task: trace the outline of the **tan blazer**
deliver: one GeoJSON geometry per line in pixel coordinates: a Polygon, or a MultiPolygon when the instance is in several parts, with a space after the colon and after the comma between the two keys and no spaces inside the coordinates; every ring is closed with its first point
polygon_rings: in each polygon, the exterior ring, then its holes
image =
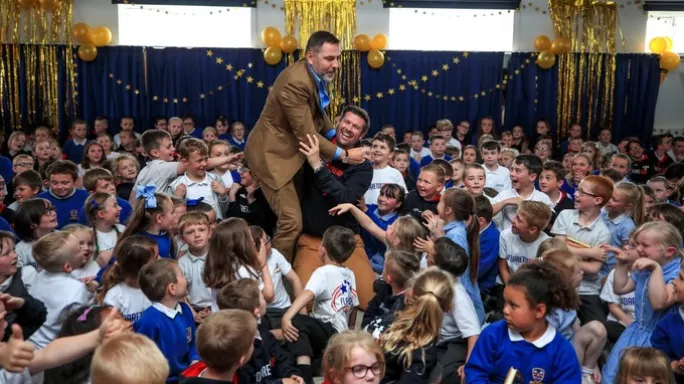
{"type": "Polygon", "coordinates": [[[316,134],[320,143],[321,158],[332,159],[337,147],[321,135],[334,128],[332,123],[321,108],[315,79],[309,70],[307,61],[303,59],[285,69],[278,77],[269,94],[259,119],[249,135],[246,145],[245,154],[249,168],[261,181],[273,190],[278,190],[288,183],[303,165],[305,158],[299,151],[299,141],[307,142],[306,134],[316,134]]]}

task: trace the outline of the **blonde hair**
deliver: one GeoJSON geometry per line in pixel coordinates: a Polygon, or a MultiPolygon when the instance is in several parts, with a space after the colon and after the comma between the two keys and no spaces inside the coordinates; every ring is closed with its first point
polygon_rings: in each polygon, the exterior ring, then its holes
{"type": "Polygon", "coordinates": [[[62,272],[64,266],[72,257],[76,253],[78,253],[79,243],[77,239],[72,233],[65,231],[55,231],[44,236],[37,240],[33,247],[33,256],[39,266],[49,272],[62,272]],[[76,246],[71,246],[73,244],[76,246]]]}
{"type": "Polygon", "coordinates": [[[571,168],[569,172],[567,173],[565,181],[570,185],[574,185],[574,174],[572,170],[572,163],[574,163],[575,159],[580,158],[580,157],[585,159],[589,165],[593,168],[593,159],[590,158],[588,154],[584,153],[578,153],[573,156],[572,157],[571,164],[571,168]]]}
{"type": "Polygon", "coordinates": [[[637,226],[643,224],[646,218],[646,210],[643,202],[644,198],[644,189],[640,186],[628,181],[621,181],[614,185],[613,194],[619,189],[628,199],[627,203],[632,204],[633,206],[631,213],[632,218],[637,226]]]}
{"type": "Polygon", "coordinates": [[[394,237],[398,240],[398,244],[394,245],[390,245],[393,249],[415,253],[417,253],[413,242],[418,238],[425,236],[425,229],[413,216],[407,215],[406,216],[402,216],[397,219],[394,224],[394,237]]]}
{"type": "Polygon", "coordinates": [[[182,235],[185,228],[194,225],[205,225],[209,228],[209,220],[207,215],[200,211],[192,211],[186,213],[180,218],[178,227],[179,229],[179,235],[183,236],[182,235]]]}
{"type": "Polygon", "coordinates": [[[640,348],[632,347],[622,351],[620,362],[615,379],[615,384],[627,384],[631,376],[649,377],[653,378],[655,382],[659,382],[663,384],[673,384],[675,383],[669,360],[661,351],[655,348],[640,348]]]}
{"type": "Polygon", "coordinates": [[[166,382],[170,371],[168,362],[155,343],[144,335],[130,332],[118,335],[97,348],[93,357],[90,370],[90,376],[92,384],[107,384],[111,383],[126,384],[136,384],[140,383],[151,384],[162,384],[166,382]]]}
{"type": "Polygon", "coordinates": [[[140,172],[140,165],[138,161],[134,156],[127,153],[121,153],[121,154],[112,161],[111,161],[109,169],[117,182],[121,182],[122,180],[118,174],[118,170],[121,164],[124,160],[128,160],[132,162],[136,168],[136,173],[140,172]]]}
{"type": "Polygon", "coordinates": [[[543,262],[554,266],[562,272],[566,276],[570,276],[572,272],[570,263],[576,264],[575,263],[579,264],[580,258],[575,255],[568,250],[558,249],[550,249],[543,253],[539,256],[539,260],[543,262]]]}
{"type": "Polygon", "coordinates": [[[383,363],[382,370],[380,377],[383,377],[385,372],[384,362],[385,360],[383,351],[370,334],[364,331],[358,330],[347,330],[331,336],[325,351],[322,362],[322,373],[326,381],[332,382],[340,377],[349,366],[351,358],[351,353],[354,348],[360,348],[370,353],[374,354],[378,362],[383,363]]]}
{"type": "Polygon", "coordinates": [[[544,254],[551,251],[558,250],[565,251],[569,251],[569,249],[565,243],[565,242],[558,239],[554,237],[551,237],[541,242],[538,248],[536,256],[537,259],[542,259],[544,254]]]}
{"type": "Polygon", "coordinates": [[[220,372],[226,372],[239,364],[241,358],[246,356],[253,342],[257,329],[257,322],[253,314],[247,311],[238,309],[224,309],[212,314],[205,319],[196,331],[196,343],[197,351],[205,365],[220,372]]]}
{"type": "MultiPolygon", "coordinates": [[[[384,352],[388,354],[396,355],[403,364],[404,368],[408,369],[412,363],[412,356],[414,351],[421,350],[438,339],[443,317],[445,313],[449,311],[454,298],[453,281],[447,273],[436,267],[431,267],[419,274],[413,283],[411,295],[407,296],[405,308],[397,313],[394,321],[381,340],[381,345],[384,352]]],[[[423,350],[422,357],[425,366],[425,355],[423,350]]]]}
{"type": "Polygon", "coordinates": [[[548,225],[552,215],[551,209],[544,203],[535,201],[520,201],[518,208],[517,213],[524,216],[529,225],[538,228],[541,233],[548,225]]]}
{"type": "Polygon", "coordinates": [[[683,241],[682,236],[678,229],[668,222],[663,221],[645,222],[634,231],[634,239],[637,240],[640,235],[646,232],[652,233],[658,241],[658,244],[663,252],[670,247],[676,248],[677,252],[674,257],[681,256],[682,253],[680,248],[683,241]]]}

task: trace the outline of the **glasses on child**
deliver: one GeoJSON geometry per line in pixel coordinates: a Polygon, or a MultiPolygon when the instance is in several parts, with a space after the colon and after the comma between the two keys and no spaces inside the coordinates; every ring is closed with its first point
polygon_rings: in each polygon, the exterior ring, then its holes
{"type": "Polygon", "coordinates": [[[381,374],[385,363],[377,362],[371,366],[357,365],[347,368],[350,369],[354,377],[359,378],[365,378],[369,369],[374,375],[378,376],[381,374]]]}
{"type": "Polygon", "coordinates": [[[27,163],[17,163],[16,166],[18,167],[29,168],[33,168],[34,164],[35,163],[29,162],[25,162],[27,163]]]}
{"type": "Polygon", "coordinates": [[[600,197],[596,195],[591,193],[586,192],[581,189],[577,189],[577,191],[576,192],[579,197],[585,196],[585,195],[593,197],[600,197]]]}
{"type": "Polygon", "coordinates": [[[50,215],[54,213],[56,213],[56,209],[52,206],[48,207],[46,207],[43,214],[46,215],[50,215]]]}
{"type": "Polygon", "coordinates": [[[267,235],[266,237],[265,244],[266,244],[270,243],[272,239],[271,238],[271,237],[267,235]]]}

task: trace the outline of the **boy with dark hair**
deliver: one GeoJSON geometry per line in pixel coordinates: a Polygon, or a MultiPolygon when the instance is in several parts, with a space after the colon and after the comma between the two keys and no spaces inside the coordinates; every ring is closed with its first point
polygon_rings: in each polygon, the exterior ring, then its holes
{"type": "Polygon", "coordinates": [[[497,266],[497,262],[499,255],[500,241],[499,243],[500,232],[492,221],[493,215],[493,208],[488,198],[484,195],[474,196],[475,204],[475,213],[478,218],[480,232],[479,236],[480,250],[480,257],[478,269],[478,284],[482,292],[486,292],[493,288],[496,282],[496,278],[499,274],[497,266]]]}
{"type": "Polygon", "coordinates": [[[616,184],[624,179],[623,178],[621,174],[613,169],[609,168],[600,171],[599,175],[605,177],[609,179],[615,184],[616,184]]]}
{"type": "Polygon", "coordinates": [[[196,332],[197,350],[202,361],[193,365],[183,372],[179,384],[233,384],[237,376],[238,369],[249,361],[253,352],[253,342],[257,336],[256,330],[257,326],[255,317],[247,311],[235,309],[225,309],[213,314],[209,315],[199,327],[196,332]]]}
{"type": "Polygon", "coordinates": [[[407,192],[403,177],[400,171],[390,166],[390,162],[394,153],[395,141],[393,137],[386,133],[380,132],[374,136],[372,141],[373,177],[371,183],[364,195],[365,204],[377,204],[380,189],[386,184],[395,184],[399,185],[407,192]]]}
{"type": "Polygon", "coordinates": [[[83,159],[84,150],[88,140],[86,139],[87,131],[87,124],[84,120],[78,119],[72,123],[70,131],[71,139],[65,142],[63,150],[68,159],[76,163],[80,163],[83,159]]]}
{"type": "Polygon", "coordinates": [[[191,114],[187,114],[182,117],[184,134],[188,135],[201,140],[202,138],[202,132],[200,129],[196,129],[195,124],[196,124],[195,117],[191,114]]]}
{"type": "Polygon", "coordinates": [[[411,132],[411,145],[410,154],[411,158],[413,158],[417,161],[421,161],[423,157],[431,154],[430,149],[424,146],[425,142],[423,133],[418,130],[411,132]]]}
{"type": "Polygon", "coordinates": [[[604,156],[607,154],[613,154],[618,153],[618,149],[616,145],[611,142],[612,138],[612,130],[608,128],[604,128],[600,130],[598,146],[601,155],[604,156]]]}
{"type": "MultiPolygon", "coordinates": [[[[116,196],[116,187],[112,173],[104,168],[93,168],[86,171],[83,177],[83,187],[88,193],[90,195],[97,193],[106,193],[115,197],[118,205],[121,207],[120,219],[120,223],[126,223],[133,210],[129,202],[116,196]]],[[[85,206],[80,209],[78,221],[81,224],[88,225],[89,221],[85,211],[85,206]]]]}
{"type": "Polygon", "coordinates": [[[651,137],[651,145],[653,149],[648,156],[652,161],[654,167],[653,172],[658,175],[662,174],[668,166],[674,163],[673,159],[668,154],[672,147],[672,138],[667,135],[669,134],[661,134],[659,135],[655,135],[651,137]]]}
{"type": "Polygon", "coordinates": [[[644,153],[644,149],[639,140],[634,139],[629,141],[628,144],[629,155],[631,158],[631,172],[630,177],[633,182],[638,185],[645,184],[650,178],[656,174],[655,167],[655,159],[653,159],[648,155],[644,153]]]}
{"type": "Polygon", "coordinates": [[[443,159],[447,161],[451,160],[450,156],[446,155],[446,141],[444,137],[439,135],[434,135],[430,137],[429,146],[430,150],[430,154],[421,158],[420,164],[420,168],[430,164],[434,159],[443,159]]]}
{"type": "Polygon", "coordinates": [[[549,225],[552,226],[555,221],[556,216],[562,211],[568,209],[574,209],[574,200],[564,192],[561,188],[564,183],[565,177],[565,171],[562,164],[557,161],[551,160],[544,163],[539,183],[541,191],[545,193],[549,198],[553,205],[553,213],[549,225]]]}
{"type": "Polygon", "coordinates": [[[43,185],[43,181],[39,173],[33,170],[27,170],[16,175],[12,181],[15,201],[7,207],[15,211],[17,210],[22,202],[34,198],[42,191],[43,185]]]}
{"type": "Polygon", "coordinates": [[[669,153],[668,153],[675,163],[680,163],[684,161],[684,136],[678,136],[673,139],[672,148],[669,153]]]}
{"type": "Polygon", "coordinates": [[[410,159],[409,153],[404,150],[400,149],[395,149],[394,154],[392,161],[392,166],[396,169],[402,174],[403,178],[406,188],[406,190],[410,192],[416,188],[416,182],[415,180],[409,171],[410,159]]]}
{"type": "Polygon", "coordinates": [[[72,223],[78,223],[78,215],[89,195],[87,191],[75,188],[75,183],[78,177],[78,167],[72,161],[66,160],[58,160],[51,164],[46,171],[47,179],[49,182],[49,190],[38,194],[37,197],[46,199],[51,202],[57,212],[58,230],[66,225],[72,223]]]}
{"type": "MultiPolygon", "coordinates": [[[[561,154],[564,155],[569,151],[569,145],[571,140],[575,138],[581,139],[582,135],[582,125],[576,123],[571,125],[571,126],[568,130],[569,137],[566,138],[560,145],[561,154]]],[[[577,152],[579,152],[579,148],[578,150],[577,152]]],[[[581,142],[580,145],[581,147],[581,142]]]]}
{"type": "Polygon", "coordinates": [[[200,360],[195,344],[195,324],[192,311],[188,304],[182,302],[187,295],[187,281],[176,261],[169,259],[161,259],[147,264],[140,270],[139,277],[140,288],[145,295],[153,304],[143,312],[141,318],[133,324],[135,332],[145,335],[154,341],[167,359],[170,367],[169,383],[177,382],[182,372],[190,366],[200,360]]]}
{"type": "Polygon", "coordinates": [[[355,276],[351,270],[344,266],[356,247],[356,239],[353,231],[345,227],[331,226],[324,233],[319,251],[319,254],[325,265],[316,269],[311,276],[302,293],[292,304],[282,318],[281,327],[283,336],[288,342],[287,347],[296,358],[298,367],[307,384],[313,383],[313,376],[311,368],[312,357],[321,356],[329,339],[333,334],[341,332],[353,327],[355,319],[355,309],[359,304],[355,276]],[[309,317],[295,315],[313,301],[313,309],[309,317]],[[296,343],[299,338],[303,338],[303,342],[296,343]]]}
{"type": "Polygon", "coordinates": [[[250,359],[237,371],[238,382],[253,383],[274,383],[282,381],[283,384],[295,384],[303,381],[298,370],[290,364],[291,356],[280,344],[271,333],[271,326],[266,319],[266,302],[256,280],[250,279],[240,279],[232,282],[222,288],[217,297],[218,306],[221,311],[231,309],[243,310],[252,314],[257,321],[257,336],[253,342],[253,353],[250,359]]]}
{"type": "Polygon", "coordinates": [[[512,188],[511,185],[510,171],[505,167],[499,165],[501,146],[497,141],[487,141],[480,146],[480,150],[484,163],[486,182],[486,186],[494,189],[498,192],[512,188]]]}
{"type": "Polygon", "coordinates": [[[610,163],[610,168],[618,172],[621,176],[623,181],[632,181],[630,178],[632,166],[632,160],[627,154],[621,153],[616,154],[612,155],[610,163]]]}
{"type": "Polygon", "coordinates": [[[132,152],[130,151],[132,143],[135,139],[140,137],[141,135],[135,132],[134,133],[135,121],[132,116],[123,116],[120,120],[120,132],[114,136],[114,141],[116,148],[124,148],[128,152],[132,152]],[[122,136],[123,132],[127,132],[125,135],[128,137],[125,140],[122,136]],[[128,138],[129,133],[131,138],[128,138]]]}

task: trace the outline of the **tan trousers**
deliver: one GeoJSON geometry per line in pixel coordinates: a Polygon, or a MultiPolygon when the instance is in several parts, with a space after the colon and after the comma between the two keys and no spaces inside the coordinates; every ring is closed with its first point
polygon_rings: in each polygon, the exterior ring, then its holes
{"type": "MultiPolygon", "coordinates": [[[[355,276],[356,286],[357,293],[359,297],[360,309],[365,310],[369,302],[374,297],[373,286],[376,276],[372,268],[364,249],[363,242],[358,234],[356,235],[357,243],[356,248],[345,264],[345,266],[352,270],[355,276]]],[[[319,255],[319,250],[322,239],[308,235],[302,234],[299,238],[297,246],[297,253],[294,262],[294,269],[305,286],[315,269],[324,265],[319,255]]]]}
{"type": "Polygon", "coordinates": [[[281,188],[277,190],[272,189],[263,183],[261,185],[262,191],[272,210],[278,218],[277,225],[272,241],[272,246],[279,251],[290,261],[293,259],[295,246],[298,237],[302,230],[302,217],[300,203],[295,183],[296,177],[281,188]]]}

